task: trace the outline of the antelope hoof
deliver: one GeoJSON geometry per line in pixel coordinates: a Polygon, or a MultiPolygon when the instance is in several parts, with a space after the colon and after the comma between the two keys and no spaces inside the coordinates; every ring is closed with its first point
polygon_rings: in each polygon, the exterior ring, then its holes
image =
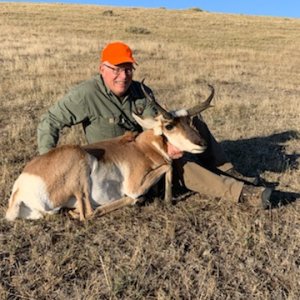
{"type": "Polygon", "coordinates": [[[80,219],[80,215],[78,211],[74,210],[69,210],[68,213],[72,219],[80,219]]]}

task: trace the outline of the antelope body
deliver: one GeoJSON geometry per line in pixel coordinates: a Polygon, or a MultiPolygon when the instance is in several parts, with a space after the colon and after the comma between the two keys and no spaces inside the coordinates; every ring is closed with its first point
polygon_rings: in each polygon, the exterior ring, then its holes
{"type": "MultiPolygon", "coordinates": [[[[120,137],[85,146],[71,145],[61,146],[35,158],[26,165],[23,171],[14,184],[12,193],[10,197],[6,214],[6,219],[12,221],[19,217],[26,219],[37,219],[42,217],[46,214],[52,214],[57,212],[63,207],[76,209],[73,217],[79,215],[80,220],[90,217],[95,213],[100,215],[130,204],[134,204],[143,195],[165,174],[170,174],[172,158],[180,156],[183,151],[197,154],[203,152],[206,148],[206,144],[197,131],[190,127],[189,111],[185,111],[185,116],[178,116],[176,112],[172,115],[161,108],[160,114],[154,118],[144,119],[134,114],[134,118],[145,130],[136,136],[129,132],[120,137]]],[[[200,111],[206,109],[209,105],[214,93],[213,88],[211,95],[200,107],[200,111]]],[[[166,195],[170,197],[170,185],[166,195]]]]}

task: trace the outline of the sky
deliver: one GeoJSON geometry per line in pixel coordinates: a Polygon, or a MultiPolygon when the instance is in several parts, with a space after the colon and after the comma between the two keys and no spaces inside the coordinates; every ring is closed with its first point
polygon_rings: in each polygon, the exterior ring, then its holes
{"type": "Polygon", "coordinates": [[[228,13],[248,15],[270,16],[294,18],[300,18],[300,0],[202,0],[197,1],[195,0],[184,0],[180,1],[176,0],[165,0],[161,1],[155,0],[135,0],[131,1],[127,0],[25,0],[18,1],[0,0],[0,2],[36,2],[59,3],[70,3],[91,4],[107,6],[137,7],[156,8],[178,9],[199,8],[211,12],[228,13]]]}

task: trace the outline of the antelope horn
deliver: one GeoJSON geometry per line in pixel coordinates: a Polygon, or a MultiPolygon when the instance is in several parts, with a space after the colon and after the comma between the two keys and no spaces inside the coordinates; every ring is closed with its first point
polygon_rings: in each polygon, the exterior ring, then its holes
{"type": "Polygon", "coordinates": [[[144,78],[141,82],[141,88],[146,98],[150,103],[153,102],[155,103],[155,106],[158,110],[161,115],[166,119],[173,119],[173,116],[167,111],[163,108],[155,101],[154,97],[148,94],[145,89],[144,80],[145,80],[144,78]]]}
{"type": "Polygon", "coordinates": [[[208,85],[211,90],[211,93],[207,99],[203,102],[187,110],[187,112],[189,116],[193,116],[200,113],[201,112],[207,109],[208,108],[213,106],[210,104],[214,96],[214,91],[215,93],[214,87],[212,85],[208,85]]]}

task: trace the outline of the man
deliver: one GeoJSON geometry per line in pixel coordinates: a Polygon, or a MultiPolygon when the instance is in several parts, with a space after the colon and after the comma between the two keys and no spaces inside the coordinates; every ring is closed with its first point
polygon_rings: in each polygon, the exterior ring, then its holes
{"type": "MultiPolygon", "coordinates": [[[[147,102],[141,88],[141,83],[132,80],[136,62],[129,47],[121,42],[114,42],[109,44],[103,49],[100,61],[99,74],[95,77],[78,85],[63,98],[52,106],[43,116],[38,126],[38,148],[41,155],[57,145],[60,130],[66,126],[70,126],[81,123],[88,143],[91,143],[121,135],[126,131],[140,132],[141,128],[132,117],[132,111],[145,116],[154,116],[158,113],[155,104],[147,102]]],[[[205,123],[196,117],[194,125],[204,137],[208,143],[208,147],[204,154],[197,156],[186,155],[182,158],[174,161],[175,170],[187,188],[193,191],[216,197],[226,198],[237,203],[246,202],[252,206],[266,207],[269,203],[271,190],[246,184],[236,179],[243,179],[242,175],[235,171],[232,165],[227,159],[221,146],[216,141],[209,131],[205,123]]],[[[151,89],[147,88],[147,92],[151,93],[151,89]]]]}

